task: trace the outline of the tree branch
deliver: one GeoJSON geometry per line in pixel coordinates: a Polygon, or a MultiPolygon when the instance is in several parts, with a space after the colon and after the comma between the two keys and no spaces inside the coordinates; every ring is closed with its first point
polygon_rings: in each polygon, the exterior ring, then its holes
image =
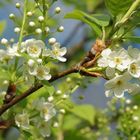
{"type": "MultiPolygon", "coordinates": [[[[86,67],[90,67],[94,65],[92,64],[95,64],[96,60],[97,60],[96,55],[93,55],[90,50],[89,52],[83,60],[80,61],[78,65],[76,63],[76,65],[69,69],[59,73],[53,76],[52,77],[49,81],[50,82],[52,82],[63,77],[72,73],[80,73],[81,75],[95,77],[101,77],[105,78],[104,77],[102,74],[95,72],[90,72],[86,70],[86,67]]],[[[43,87],[43,85],[41,84],[37,84],[31,87],[26,91],[20,95],[18,96],[17,96],[9,102],[4,104],[0,107],[0,115],[1,115],[7,110],[25,98],[33,93],[39,89],[43,87]]],[[[96,44],[95,42],[95,44],[94,47],[96,44]]],[[[92,48],[93,50],[93,47],[92,48]]]]}

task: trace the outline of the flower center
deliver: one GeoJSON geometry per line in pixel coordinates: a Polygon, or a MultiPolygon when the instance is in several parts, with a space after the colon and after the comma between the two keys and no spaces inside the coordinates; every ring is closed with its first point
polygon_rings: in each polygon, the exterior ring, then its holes
{"type": "Polygon", "coordinates": [[[40,68],[38,68],[37,71],[37,75],[41,76],[45,74],[44,70],[40,68]]]}
{"type": "Polygon", "coordinates": [[[137,68],[136,64],[132,63],[134,64],[131,64],[130,68],[132,73],[136,73],[137,69],[137,68]]]}
{"type": "Polygon", "coordinates": [[[122,85],[122,81],[120,80],[118,80],[117,83],[118,86],[122,85]]]}
{"type": "Polygon", "coordinates": [[[48,108],[44,107],[46,108],[43,108],[43,114],[46,115],[48,114],[48,108]]]}
{"type": "Polygon", "coordinates": [[[59,53],[59,50],[55,49],[54,51],[53,49],[53,53],[56,55],[60,54],[59,53]]]}
{"type": "Polygon", "coordinates": [[[38,52],[38,48],[35,46],[30,46],[29,51],[32,53],[37,53],[38,52]]]}
{"type": "Polygon", "coordinates": [[[122,61],[121,58],[117,57],[115,57],[114,60],[116,64],[121,64],[122,61]]]}

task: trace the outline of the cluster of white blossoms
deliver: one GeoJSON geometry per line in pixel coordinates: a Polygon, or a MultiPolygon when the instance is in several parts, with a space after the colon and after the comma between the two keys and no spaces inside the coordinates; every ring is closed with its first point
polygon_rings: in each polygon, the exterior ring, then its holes
{"type": "MultiPolygon", "coordinates": [[[[34,124],[34,127],[35,125],[37,129],[38,128],[39,133],[44,137],[49,137],[51,132],[50,130],[51,122],[52,118],[56,115],[56,111],[54,107],[54,104],[49,102],[46,102],[44,98],[40,98],[40,99],[35,100],[32,105],[33,115],[34,113],[33,117],[28,115],[30,114],[24,111],[22,114],[17,114],[15,117],[15,122],[17,126],[24,130],[27,129],[27,130],[31,128],[30,125],[30,124],[34,124]]],[[[31,110],[30,112],[32,112],[31,110]]]]}
{"type": "Polygon", "coordinates": [[[107,76],[109,80],[105,83],[105,87],[106,91],[105,92],[106,96],[109,96],[113,94],[117,97],[119,98],[123,97],[125,92],[132,93],[136,93],[140,92],[140,53],[139,49],[138,49],[130,47],[127,50],[123,48],[119,48],[115,50],[110,50],[112,49],[108,48],[102,51],[101,56],[97,62],[99,67],[105,68],[106,72],[106,76],[107,76]]]}
{"type": "Polygon", "coordinates": [[[44,60],[49,57],[53,58],[54,59],[58,60],[62,62],[65,62],[66,60],[66,58],[64,58],[64,54],[65,55],[67,51],[65,47],[59,47],[61,46],[60,43],[56,42],[56,41],[51,44],[51,49],[46,48],[46,47],[43,41],[41,40],[31,39],[29,39],[23,42],[19,45],[19,43],[16,43],[11,46],[8,43],[4,45],[6,45],[6,49],[0,49],[0,61],[7,61],[12,59],[15,57],[21,57],[26,59],[25,63],[29,74],[36,77],[37,79],[42,80],[49,80],[51,79],[50,70],[46,65],[46,63],[44,63],[44,60]]]}

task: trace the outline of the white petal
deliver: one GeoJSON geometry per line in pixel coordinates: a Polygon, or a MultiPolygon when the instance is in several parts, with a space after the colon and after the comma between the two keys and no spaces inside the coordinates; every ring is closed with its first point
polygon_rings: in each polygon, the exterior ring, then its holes
{"type": "Polygon", "coordinates": [[[105,92],[105,96],[108,97],[112,96],[113,93],[112,90],[106,90],[105,92]]]}
{"type": "Polygon", "coordinates": [[[116,67],[116,64],[112,61],[107,62],[109,63],[109,65],[108,63],[109,67],[114,68],[116,67]]]}
{"type": "Polygon", "coordinates": [[[46,56],[51,56],[52,54],[51,50],[50,49],[46,49],[44,50],[42,55],[48,57],[46,56]]]}
{"type": "Polygon", "coordinates": [[[107,67],[108,65],[108,60],[105,58],[103,57],[99,59],[98,62],[97,62],[99,67],[107,67]]]}
{"type": "Polygon", "coordinates": [[[67,51],[68,50],[64,47],[60,49],[60,55],[63,56],[66,54],[67,51]]]}
{"type": "Polygon", "coordinates": [[[112,50],[108,48],[104,50],[103,50],[101,54],[103,57],[108,57],[110,55],[111,51],[112,50]]]}
{"type": "Polygon", "coordinates": [[[48,74],[44,76],[45,81],[46,80],[50,80],[51,79],[51,75],[49,74],[48,74]]]}
{"type": "Polygon", "coordinates": [[[45,43],[41,40],[36,40],[35,42],[35,46],[36,45],[41,48],[43,48],[41,49],[45,48],[45,43]]]}
{"type": "Polygon", "coordinates": [[[60,43],[56,42],[53,46],[52,44],[52,49],[55,50],[56,49],[60,49],[60,45],[61,47],[60,43]]]}
{"type": "Polygon", "coordinates": [[[107,77],[112,78],[115,76],[115,69],[113,68],[107,67],[106,69],[106,73],[107,77]]]}
{"type": "Polygon", "coordinates": [[[115,89],[114,91],[114,95],[118,98],[122,98],[124,95],[124,90],[119,89],[115,89]]]}
{"type": "Polygon", "coordinates": [[[63,57],[59,56],[58,55],[57,59],[62,62],[66,62],[67,59],[63,57]]]}

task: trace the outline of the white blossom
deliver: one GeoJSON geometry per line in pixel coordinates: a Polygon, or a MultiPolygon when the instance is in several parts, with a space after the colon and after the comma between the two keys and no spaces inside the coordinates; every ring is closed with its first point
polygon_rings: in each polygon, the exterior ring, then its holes
{"type": "Polygon", "coordinates": [[[132,60],[136,60],[140,59],[140,53],[139,49],[131,47],[130,45],[128,48],[128,53],[132,60]]]}
{"type": "Polygon", "coordinates": [[[66,60],[67,59],[63,57],[66,53],[67,51],[65,47],[60,48],[60,43],[54,43],[56,44],[52,45],[52,50],[46,49],[43,54],[45,56],[49,56],[62,62],[65,62],[66,60]]]}
{"type": "Polygon", "coordinates": [[[129,65],[128,70],[128,71],[133,77],[138,78],[140,77],[140,60],[136,61],[134,61],[129,65]]]}
{"type": "Polygon", "coordinates": [[[97,61],[98,65],[98,66],[103,67],[107,67],[109,65],[109,61],[108,58],[112,51],[110,51],[112,50],[108,48],[104,50],[103,50],[101,54],[101,58],[97,61]]]}
{"type": "Polygon", "coordinates": [[[43,98],[38,99],[34,101],[33,100],[33,105],[32,105],[34,109],[35,109],[40,112],[40,117],[46,121],[48,122],[50,119],[56,115],[56,111],[54,107],[53,103],[47,102],[46,103],[45,98],[41,97],[43,98]]]}
{"type": "Polygon", "coordinates": [[[133,85],[128,82],[131,80],[131,76],[127,73],[123,74],[125,75],[119,75],[110,80],[105,83],[106,92],[104,93],[107,95],[113,94],[113,92],[115,96],[119,98],[123,97],[125,92],[131,90],[132,87],[133,89],[133,85]]]}
{"type": "Polygon", "coordinates": [[[38,120],[37,125],[37,127],[40,133],[43,137],[49,137],[51,134],[51,130],[50,129],[51,125],[50,122],[42,121],[43,120],[38,120]]]}
{"type": "Polygon", "coordinates": [[[42,50],[45,46],[44,42],[40,40],[30,39],[28,40],[26,40],[25,44],[26,50],[27,48],[27,53],[32,57],[39,57],[41,54],[42,50]]]}
{"type": "Polygon", "coordinates": [[[18,45],[17,44],[13,44],[13,46],[11,48],[10,46],[8,47],[6,52],[7,56],[11,57],[11,58],[15,56],[20,56],[20,55],[18,51],[18,45]]]}
{"type": "Polygon", "coordinates": [[[28,129],[29,127],[29,117],[27,113],[25,112],[21,113],[23,114],[17,114],[15,117],[15,122],[17,126],[23,128],[24,129],[28,129]]]}
{"type": "Polygon", "coordinates": [[[29,74],[32,75],[36,76],[39,80],[50,80],[51,79],[51,75],[49,74],[50,70],[44,66],[40,65],[41,66],[34,65],[34,66],[29,68],[29,74]]]}
{"type": "Polygon", "coordinates": [[[53,104],[48,102],[43,102],[41,103],[40,101],[39,107],[41,108],[38,108],[40,112],[40,116],[46,121],[48,121],[53,117],[56,115],[56,111],[53,104]]]}
{"type": "Polygon", "coordinates": [[[131,61],[129,55],[128,55],[126,50],[122,48],[123,49],[116,50],[111,52],[111,51],[110,49],[106,49],[102,52],[101,56],[102,56],[98,61],[98,66],[102,67],[106,67],[110,66],[108,67],[119,69],[117,70],[124,71],[126,68],[127,70],[127,68],[131,61]]]}

